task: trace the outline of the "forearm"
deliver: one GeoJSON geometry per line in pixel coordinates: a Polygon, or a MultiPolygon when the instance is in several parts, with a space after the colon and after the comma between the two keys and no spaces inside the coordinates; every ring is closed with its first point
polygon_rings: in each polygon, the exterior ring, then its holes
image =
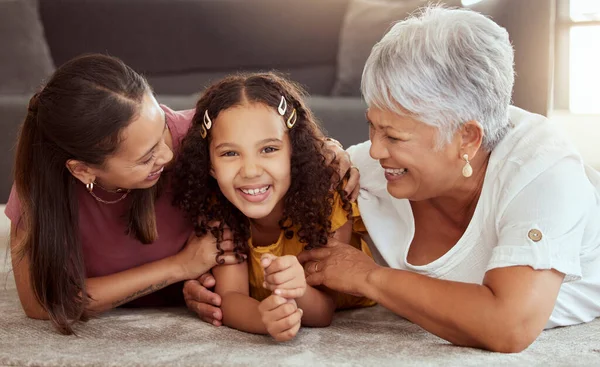
{"type": "Polygon", "coordinates": [[[303,326],[316,327],[325,327],[331,324],[335,310],[335,304],[333,298],[326,293],[308,285],[305,294],[296,300],[298,307],[303,310],[302,323],[303,326]]]}
{"type": "Polygon", "coordinates": [[[182,269],[177,263],[173,256],[121,272],[106,276],[93,278],[87,278],[86,283],[87,291],[92,299],[87,309],[95,313],[101,313],[136,299],[154,292],[177,282],[185,280],[185,275],[182,269]]]}
{"type": "Polygon", "coordinates": [[[511,315],[488,287],[481,285],[455,282],[436,279],[405,271],[386,268],[379,268],[370,274],[362,288],[365,295],[397,314],[408,319],[436,335],[457,345],[475,347],[500,351],[504,350],[503,343],[512,344],[511,339],[515,332],[514,328],[522,328],[527,326],[513,323],[511,315]]]}
{"type": "Polygon", "coordinates": [[[268,334],[267,328],[263,322],[259,309],[259,301],[247,295],[237,292],[227,292],[221,295],[222,300],[221,307],[223,318],[223,324],[230,327],[243,331],[258,334],[268,334]]]}

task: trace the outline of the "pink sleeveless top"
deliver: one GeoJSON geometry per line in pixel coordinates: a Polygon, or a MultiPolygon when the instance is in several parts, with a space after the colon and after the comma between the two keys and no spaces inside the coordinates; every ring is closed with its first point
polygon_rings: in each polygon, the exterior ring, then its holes
{"type": "MultiPolygon", "coordinates": [[[[87,192],[84,185],[78,183],[77,194],[79,206],[79,226],[85,266],[87,278],[106,276],[174,255],[182,249],[193,229],[191,224],[182,211],[172,205],[172,189],[168,184],[155,204],[158,238],[153,244],[145,244],[126,234],[126,222],[124,218],[131,203],[130,197],[115,204],[105,204],[97,201],[87,192]]],[[[176,112],[165,106],[161,106],[165,112],[168,126],[172,135],[173,149],[176,154],[183,137],[189,129],[194,110],[176,112]]],[[[162,291],[163,296],[169,294],[168,300],[156,294],[134,301],[134,305],[156,305],[173,303],[174,298],[182,298],[180,284],[175,287],[168,288],[162,291]]],[[[21,216],[21,208],[14,184],[4,213],[14,223],[18,223],[21,216]]],[[[99,189],[97,195],[107,200],[113,200],[123,194],[101,193],[99,189]]],[[[169,171],[160,179],[168,179],[169,171]]]]}

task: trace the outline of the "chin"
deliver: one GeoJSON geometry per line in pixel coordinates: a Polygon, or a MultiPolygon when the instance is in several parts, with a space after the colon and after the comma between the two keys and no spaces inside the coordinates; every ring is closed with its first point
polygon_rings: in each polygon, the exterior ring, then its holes
{"type": "Polygon", "coordinates": [[[397,199],[409,199],[413,196],[414,192],[415,191],[410,188],[405,186],[399,185],[395,185],[388,183],[387,188],[388,193],[393,197],[397,199]]]}
{"type": "Polygon", "coordinates": [[[255,220],[264,218],[268,216],[272,212],[274,208],[271,206],[265,207],[267,206],[260,206],[258,205],[249,207],[248,205],[238,206],[237,204],[236,206],[245,216],[250,219],[255,219],[255,220]]]}

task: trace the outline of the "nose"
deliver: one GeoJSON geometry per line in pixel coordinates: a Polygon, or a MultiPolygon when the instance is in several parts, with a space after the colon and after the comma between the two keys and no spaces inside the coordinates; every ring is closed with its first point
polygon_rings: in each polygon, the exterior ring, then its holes
{"type": "Polygon", "coordinates": [[[173,158],[174,155],[172,151],[167,144],[163,141],[163,142],[160,146],[156,154],[157,157],[155,165],[158,166],[163,166],[170,162],[173,158]]]}
{"type": "Polygon", "coordinates": [[[383,137],[379,134],[374,134],[371,138],[371,146],[369,152],[371,157],[376,160],[380,160],[385,159],[390,157],[389,152],[385,141],[383,137]]]}
{"type": "Polygon", "coordinates": [[[256,159],[252,158],[246,158],[244,160],[241,172],[242,177],[247,178],[253,178],[261,176],[263,172],[263,170],[260,164],[256,159]]]}

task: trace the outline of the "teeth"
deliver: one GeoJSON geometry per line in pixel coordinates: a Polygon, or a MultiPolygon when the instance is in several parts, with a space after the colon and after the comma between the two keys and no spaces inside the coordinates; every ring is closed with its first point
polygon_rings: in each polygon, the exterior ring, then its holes
{"type": "Polygon", "coordinates": [[[256,195],[264,193],[269,189],[269,186],[265,186],[265,187],[258,189],[241,189],[245,194],[252,195],[256,195]]]}
{"type": "Polygon", "coordinates": [[[400,175],[406,173],[407,169],[406,168],[402,168],[400,169],[385,169],[385,172],[389,174],[396,175],[400,175]]]}

